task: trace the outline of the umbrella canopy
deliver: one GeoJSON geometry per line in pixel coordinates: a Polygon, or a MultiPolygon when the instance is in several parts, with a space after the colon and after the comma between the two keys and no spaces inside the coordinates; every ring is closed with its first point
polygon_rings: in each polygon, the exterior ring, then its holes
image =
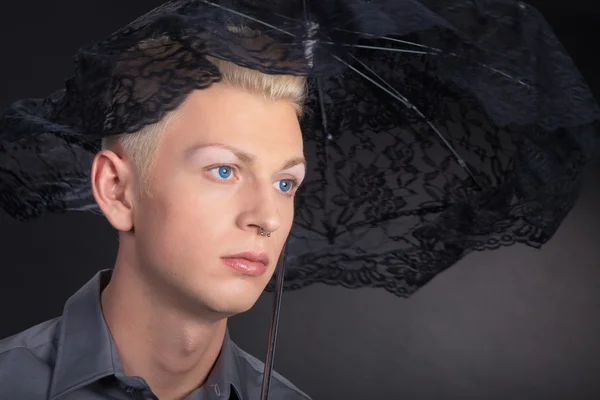
{"type": "Polygon", "coordinates": [[[379,287],[406,297],[471,251],[522,243],[538,247],[550,239],[577,199],[585,165],[597,154],[599,109],[583,79],[541,15],[525,3],[509,0],[467,1],[368,0],[279,2],[179,0],[166,3],[107,38],[80,50],[75,57],[76,69],[64,88],[43,99],[24,99],[13,104],[0,118],[0,205],[13,217],[26,220],[50,212],[74,210],[98,212],[89,184],[90,165],[103,137],[138,131],[177,107],[192,90],[205,88],[221,78],[206,56],[221,58],[270,74],[308,75],[310,90],[306,115],[302,121],[309,171],[296,199],[296,219],[287,247],[285,289],[296,289],[318,282],[349,287],[379,287]]]}

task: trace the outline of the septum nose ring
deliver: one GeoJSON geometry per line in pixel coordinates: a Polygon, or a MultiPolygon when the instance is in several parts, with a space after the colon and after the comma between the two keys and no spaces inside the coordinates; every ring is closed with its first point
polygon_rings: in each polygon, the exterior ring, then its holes
{"type": "Polygon", "coordinates": [[[268,232],[263,229],[263,227],[260,227],[260,235],[263,236],[271,237],[271,232],[268,232]]]}

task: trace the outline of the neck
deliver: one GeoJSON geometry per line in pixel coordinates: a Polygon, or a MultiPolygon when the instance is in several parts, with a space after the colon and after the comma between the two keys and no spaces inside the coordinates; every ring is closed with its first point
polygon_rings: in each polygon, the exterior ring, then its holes
{"type": "Polygon", "coordinates": [[[101,294],[103,314],[118,351],[125,373],[130,376],[139,376],[146,380],[155,394],[161,399],[181,399],[202,385],[207,378],[220,353],[226,331],[226,318],[203,318],[198,315],[194,315],[170,302],[161,300],[160,290],[150,287],[137,268],[117,260],[110,283],[101,294]]]}

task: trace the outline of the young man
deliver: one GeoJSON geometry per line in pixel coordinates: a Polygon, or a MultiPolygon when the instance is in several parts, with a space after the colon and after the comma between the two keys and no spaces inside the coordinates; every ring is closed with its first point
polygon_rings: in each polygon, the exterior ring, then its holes
{"type": "MultiPolygon", "coordinates": [[[[70,400],[113,399],[259,399],[264,364],[236,347],[227,334],[227,318],[252,308],[270,279],[292,225],[295,193],[305,174],[302,136],[298,120],[305,94],[305,80],[300,77],[266,75],[211,58],[224,78],[206,89],[193,91],[177,109],[139,132],[107,139],[92,163],[91,182],[95,199],[110,224],[119,231],[119,250],[113,270],[103,270],[68,300],[61,317],[41,324],[0,342],[0,399],[70,400]]],[[[308,399],[306,395],[276,373],[269,392],[272,399],[308,399]]]]}

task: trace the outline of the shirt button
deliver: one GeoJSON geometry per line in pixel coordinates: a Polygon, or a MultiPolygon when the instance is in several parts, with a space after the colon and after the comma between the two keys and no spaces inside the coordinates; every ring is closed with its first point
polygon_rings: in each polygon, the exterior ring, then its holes
{"type": "Polygon", "coordinates": [[[135,392],[135,389],[132,387],[126,387],[125,390],[126,393],[131,394],[135,392]]]}
{"type": "Polygon", "coordinates": [[[215,385],[212,385],[214,391],[217,396],[221,396],[221,392],[220,388],[218,384],[213,384],[215,385]]]}

